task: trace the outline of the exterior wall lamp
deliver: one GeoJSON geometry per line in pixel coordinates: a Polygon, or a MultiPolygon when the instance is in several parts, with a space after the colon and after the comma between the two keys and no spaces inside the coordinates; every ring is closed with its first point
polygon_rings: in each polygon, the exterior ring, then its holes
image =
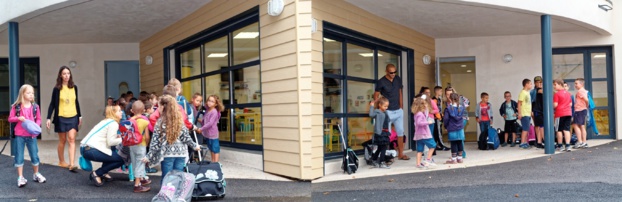
{"type": "Polygon", "coordinates": [[[599,4],[598,7],[603,10],[607,12],[610,10],[614,9],[613,8],[612,6],[613,4],[611,0],[604,0],[606,1],[610,4],[609,5],[605,4],[599,4]]]}
{"type": "Polygon", "coordinates": [[[267,11],[268,15],[273,16],[279,16],[282,12],[284,8],[284,1],[282,0],[269,0],[267,6],[267,11]]]}

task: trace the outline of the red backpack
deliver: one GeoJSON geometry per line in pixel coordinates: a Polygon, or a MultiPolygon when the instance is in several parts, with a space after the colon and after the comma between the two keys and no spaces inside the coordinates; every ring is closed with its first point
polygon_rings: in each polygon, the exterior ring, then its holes
{"type": "MultiPolygon", "coordinates": [[[[143,134],[141,134],[136,121],[137,120],[131,119],[127,120],[124,120],[119,123],[119,131],[121,132],[122,144],[124,146],[132,146],[137,145],[141,143],[143,138],[143,134]]],[[[143,133],[145,132],[144,130],[143,133]]]]}

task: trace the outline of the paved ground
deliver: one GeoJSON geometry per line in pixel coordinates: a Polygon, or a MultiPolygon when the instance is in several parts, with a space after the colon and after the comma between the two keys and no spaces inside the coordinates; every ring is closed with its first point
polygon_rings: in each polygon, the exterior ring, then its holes
{"type": "MultiPolygon", "coordinates": [[[[412,173],[317,183],[301,182],[285,182],[261,180],[229,179],[226,200],[243,201],[378,201],[382,200],[405,201],[441,200],[446,201],[505,201],[509,200],[534,201],[620,201],[622,180],[620,161],[622,153],[622,140],[607,144],[560,154],[492,165],[412,173]]],[[[0,201],[87,201],[145,201],[149,201],[155,194],[159,187],[159,177],[153,176],[152,192],[138,194],[132,193],[132,183],[127,181],[127,176],[123,174],[112,174],[117,180],[98,188],[89,183],[87,172],[72,173],[56,166],[42,164],[42,172],[49,180],[44,184],[32,183],[32,170],[27,161],[24,175],[30,180],[25,188],[17,188],[15,170],[12,165],[13,159],[0,154],[0,191],[0,201]]]]}
{"type": "MultiPolygon", "coordinates": [[[[0,154],[0,190],[2,190],[2,194],[0,194],[0,201],[23,201],[36,199],[36,201],[126,201],[150,201],[159,189],[160,176],[152,176],[153,183],[151,186],[153,190],[146,193],[132,193],[133,183],[128,181],[127,175],[123,174],[111,174],[116,180],[106,184],[102,187],[95,187],[88,179],[88,172],[80,171],[77,173],[72,173],[59,167],[43,164],[40,171],[49,181],[40,185],[32,181],[32,168],[28,160],[25,165],[24,175],[28,180],[28,184],[22,188],[16,187],[17,179],[16,169],[13,166],[13,158],[0,154]]],[[[262,180],[227,179],[227,193],[226,200],[245,201],[310,201],[311,185],[309,182],[286,182],[262,180]]]]}
{"type": "Polygon", "coordinates": [[[331,182],[313,183],[312,201],[377,201],[381,200],[400,201],[497,201],[517,200],[527,201],[620,201],[622,194],[620,187],[622,187],[622,166],[620,166],[620,157],[622,153],[622,141],[617,141],[605,145],[549,156],[500,164],[430,172],[424,172],[331,182]]]}

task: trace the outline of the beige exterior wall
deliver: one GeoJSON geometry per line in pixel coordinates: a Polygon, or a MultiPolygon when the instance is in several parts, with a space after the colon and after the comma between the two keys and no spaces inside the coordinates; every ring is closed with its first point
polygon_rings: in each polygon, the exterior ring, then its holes
{"type": "MultiPolygon", "coordinates": [[[[39,57],[40,67],[39,75],[40,77],[40,97],[36,98],[41,104],[41,114],[43,126],[45,124],[45,120],[52,93],[53,87],[56,83],[58,71],[61,66],[68,66],[69,61],[76,61],[78,67],[71,69],[74,82],[79,87],[79,100],[81,104],[81,111],[83,118],[83,123],[77,135],[77,139],[82,139],[103,117],[106,96],[105,89],[105,67],[105,61],[119,61],[138,60],[138,43],[118,43],[116,44],[52,44],[30,45],[20,45],[20,57],[39,57]]],[[[43,128],[41,136],[42,140],[57,140],[58,136],[53,129],[47,130],[43,128]]],[[[8,57],[8,45],[0,45],[0,57],[8,57]]]]}

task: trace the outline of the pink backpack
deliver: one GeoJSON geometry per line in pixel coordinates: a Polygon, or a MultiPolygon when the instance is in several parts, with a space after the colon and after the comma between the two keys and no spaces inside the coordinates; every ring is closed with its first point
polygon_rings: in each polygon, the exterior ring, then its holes
{"type": "Polygon", "coordinates": [[[528,135],[528,141],[536,141],[535,129],[533,125],[530,125],[530,127],[528,135]]]}

